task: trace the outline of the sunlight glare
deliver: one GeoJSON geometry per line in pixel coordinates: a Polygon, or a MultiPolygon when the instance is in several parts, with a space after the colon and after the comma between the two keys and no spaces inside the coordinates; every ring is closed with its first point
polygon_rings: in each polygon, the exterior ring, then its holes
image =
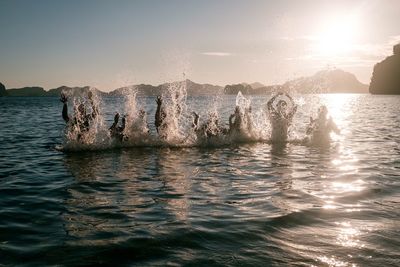
{"type": "Polygon", "coordinates": [[[358,24],[359,18],[353,15],[353,16],[338,17],[334,18],[328,19],[323,23],[321,24],[321,28],[317,31],[316,38],[316,43],[314,48],[314,52],[323,57],[332,58],[345,55],[351,51],[355,44],[355,40],[360,28],[358,24]]]}

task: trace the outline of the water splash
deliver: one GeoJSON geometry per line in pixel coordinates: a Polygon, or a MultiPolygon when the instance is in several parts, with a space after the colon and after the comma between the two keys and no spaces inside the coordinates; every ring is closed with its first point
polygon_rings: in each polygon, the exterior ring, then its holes
{"type": "MultiPolygon", "coordinates": [[[[253,106],[252,99],[239,92],[236,97],[229,125],[223,123],[218,110],[221,100],[220,96],[215,96],[198,114],[194,115],[194,111],[187,104],[187,81],[166,84],[162,92],[162,107],[166,115],[160,135],[150,130],[148,119],[149,115],[137,99],[137,91],[133,88],[124,92],[124,114],[120,114],[120,120],[116,123],[121,131],[121,138],[117,138],[111,134],[110,126],[105,124],[105,120],[101,108],[101,97],[92,90],[88,91],[92,93],[91,101],[86,95],[73,96],[74,123],[70,123],[66,129],[62,150],[94,150],[111,149],[117,147],[154,146],[181,147],[204,146],[224,146],[237,143],[260,142],[270,142],[271,126],[268,112],[264,105],[253,106]],[[81,105],[85,105],[85,112],[80,114],[79,109],[81,105]],[[195,124],[195,115],[199,115],[196,126],[195,124]]],[[[302,143],[304,139],[298,138],[297,132],[290,130],[288,142],[302,143]]]]}
{"type": "Polygon", "coordinates": [[[101,115],[101,98],[92,87],[87,90],[87,97],[80,95],[76,95],[76,92],[72,91],[63,91],[63,94],[72,99],[73,110],[73,114],[70,119],[65,130],[64,141],[64,149],[68,150],[95,149],[99,147],[103,147],[108,145],[109,138],[109,134],[105,126],[104,119],[101,115]]]}

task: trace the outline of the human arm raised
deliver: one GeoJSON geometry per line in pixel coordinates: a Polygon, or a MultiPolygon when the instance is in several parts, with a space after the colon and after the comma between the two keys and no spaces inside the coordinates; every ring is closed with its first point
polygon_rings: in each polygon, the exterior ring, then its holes
{"type": "Polygon", "coordinates": [[[295,103],[292,97],[287,93],[285,93],[286,97],[290,100],[292,107],[290,112],[289,113],[289,118],[293,118],[294,115],[297,111],[298,106],[295,103]]]}
{"type": "Polygon", "coordinates": [[[329,123],[330,127],[332,130],[333,131],[337,134],[340,134],[340,130],[336,124],[332,119],[333,118],[329,118],[329,123]]]}
{"type": "Polygon", "coordinates": [[[116,129],[119,119],[119,115],[120,117],[119,113],[116,113],[114,117],[114,121],[112,125],[109,129],[109,130],[114,131],[112,130],[116,129]]]}
{"type": "Polygon", "coordinates": [[[193,110],[192,115],[193,116],[192,127],[195,131],[196,130],[198,129],[199,117],[199,115],[195,112],[193,110]]]}
{"type": "Polygon", "coordinates": [[[60,100],[63,103],[62,116],[65,122],[68,123],[70,119],[68,115],[68,108],[67,103],[68,99],[66,95],[63,93],[61,93],[60,100]]]}
{"type": "Polygon", "coordinates": [[[269,112],[271,113],[276,112],[274,106],[273,108],[273,104],[276,98],[284,93],[280,92],[276,94],[267,102],[267,107],[269,112]]]}
{"type": "Polygon", "coordinates": [[[88,93],[88,98],[92,108],[92,112],[90,116],[91,118],[92,119],[93,119],[99,114],[97,105],[94,102],[93,98],[93,94],[90,90],[88,93]]]}
{"type": "Polygon", "coordinates": [[[162,110],[161,112],[162,99],[159,95],[156,100],[157,106],[157,107],[155,115],[155,125],[157,132],[162,123],[162,110]]]}

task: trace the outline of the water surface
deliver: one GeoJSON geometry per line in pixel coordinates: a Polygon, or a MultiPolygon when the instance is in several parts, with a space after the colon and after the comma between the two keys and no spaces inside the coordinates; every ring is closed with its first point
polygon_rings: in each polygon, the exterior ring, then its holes
{"type": "MultiPolygon", "coordinates": [[[[396,266],[400,265],[399,201],[400,177],[400,98],[395,96],[347,95],[322,95],[318,96],[297,96],[298,103],[303,103],[295,117],[294,133],[303,137],[308,116],[315,113],[319,103],[326,103],[335,121],[342,130],[341,136],[336,136],[329,148],[310,147],[291,144],[285,145],[271,145],[264,142],[234,144],[220,147],[209,146],[180,148],[162,147],[119,148],[100,151],[65,153],[55,150],[56,146],[61,144],[64,125],[61,116],[61,104],[57,98],[0,98],[0,266],[166,266],[396,266]]],[[[119,99],[103,99],[102,114],[109,125],[114,111],[121,111],[119,99]]],[[[217,105],[224,122],[233,109],[235,97],[221,97],[217,105]]],[[[188,107],[205,113],[211,101],[201,98],[188,98],[188,107]]],[[[147,108],[151,123],[155,109],[154,99],[146,98],[137,100],[147,108]]],[[[254,106],[259,107],[268,100],[268,96],[253,98],[254,106]]]]}

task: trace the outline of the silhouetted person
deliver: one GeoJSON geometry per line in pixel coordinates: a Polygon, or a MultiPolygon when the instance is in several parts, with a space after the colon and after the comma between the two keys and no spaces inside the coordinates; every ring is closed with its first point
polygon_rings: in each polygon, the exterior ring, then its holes
{"type": "Polygon", "coordinates": [[[79,104],[77,108],[75,108],[74,116],[71,118],[68,114],[68,108],[67,104],[68,100],[67,96],[63,92],[61,94],[60,100],[63,104],[62,116],[65,121],[69,127],[77,127],[79,131],[78,136],[78,140],[82,138],[82,134],[83,134],[89,130],[91,121],[98,115],[98,110],[93,100],[92,96],[92,92],[88,91],[88,97],[89,101],[92,107],[92,112],[88,114],[85,106],[83,103],[79,104]]]}
{"type": "Polygon", "coordinates": [[[310,123],[307,128],[306,133],[306,134],[310,136],[310,141],[314,143],[316,142],[320,143],[323,142],[329,142],[330,140],[330,134],[331,132],[335,132],[337,134],[341,133],[337,126],[333,121],[331,117],[328,118],[328,112],[327,107],[323,105],[319,108],[317,118],[313,119],[314,118],[310,117],[310,123]]]}
{"type": "Polygon", "coordinates": [[[227,134],[228,130],[219,125],[219,118],[217,114],[218,113],[212,112],[209,115],[209,117],[205,124],[206,129],[205,130],[205,134],[207,138],[223,135],[221,134],[227,134]]]}
{"type": "Polygon", "coordinates": [[[246,126],[248,133],[251,133],[253,128],[253,121],[252,112],[252,108],[251,106],[247,108],[246,107],[245,112],[246,126]]]}
{"type": "Polygon", "coordinates": [[[193,130],[196,131],[199,129],[199,118],[200,118],[198,114],[196,112],[192,112],[192,125],[191,125],[193,130]]]}
{"type": "Polygon", "coordinates": [[[229,120],[229,133],[238,132],[236,133],[240,132],[242,125],[243,120],[241,111],[239,106],[236,106],[234,113],[230,115],[229,120]]]}
{"type": "Polygon", "coordinates": [[[114,117],[114,121],[112,125],[109,129],[112,138],[113,138],[121,142],[124,140],[124,131],[126,124],[126,120],[124,115],[120,126],[118,126],[119,118],[120,117],[119,113],[116,113],[114,117]]]}
{"type": "Polygon", "coordinates": [[[215,137],[222,135],[227,134],[228,130],[223,127],[219,125],[219,120],[218,116],[215,112],[211,112],[208,119],[205,123],[200,126],[199,123],[199,115],[195,112],[193,112],[193,117],[192,128],[196,133],[198,137],[204,137],[208,138],[215,137]]]}
{"type": "Polygon", "coordinates": [[[166,134],[167,126],[166,121],[165,121],[167,114],[164,107],[162,105],[162,99],[159,95],[156,100],[157,105],[157,109],[155,115],[155,125],[157,132],[161,138],[166,138],[167,132],[166,134]]]}
{"type": "Polygon", "coordinates": [[[176,114],[174,114],[178,117],[180,116],[182,111],[182,107],[180,101],[180,92],[174,92],[176,93],[172,95],[173,97],[173,102],[175,102],[175,108],[176,108],[175,110],[176,114]]]}
{"type": "Polygon", "coordinates": [[[148,127],[147,115],[146,111],[142,109],[139,110],[138,119],[139,123],[138,127],[145,133],[149,134],[150,132],[149,125],[148,127]]]}
{"type": "Polygon", "coordinates": [[[280,92],[272,97],[267,103],[267,107],[269,112],[269,118],[271,122],[272,131],[271,134],[271,142],[286,142],[288,137],[288,130],[291,125],[293,117],[297,110],[297,107],[294,102],[292,98],[289,94],[280,92]],[[291,104],[291,108],[288,108],[288,103],[284,100],[279,100],[275,108],[273,104],[279,95],[280,96],[285,95],[290,100],[291,104]]]}

